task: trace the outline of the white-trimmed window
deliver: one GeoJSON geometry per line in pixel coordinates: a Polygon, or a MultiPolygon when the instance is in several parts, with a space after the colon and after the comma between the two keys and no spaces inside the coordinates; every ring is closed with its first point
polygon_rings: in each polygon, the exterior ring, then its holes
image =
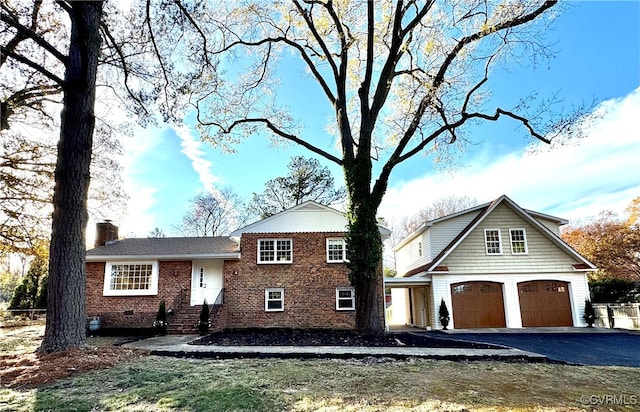
{"type": "Polygon", "coordinates": [[[342,311],[343,310],[355,310],[355,292],[353,288],[348,287],[346,288],[336,288],[336,310],[342,311]]]}
{"type": "Polygon", "coordinates": [[[502,254],[501,237],[500,229],[484,229],[485,240],[486,248],[486,254],[490,255],[497,254],[502,254]]]}
{"type": "Polygon", "coordinates": [[[158,290],[158,264],[155,260],[154,262],[106,262],[105,269],[103,295],[108,296],[127,296],[150,295],[156,295],[158,290]]]}
{"type": "Polygon", "coordinates": [[[258,239],[258,263],[292,263],[292,239],[258,239]]]}
{"type": "Polygon", "coordinates": [[[341,263],[347,261],[347,247],[346,242],[344,238],[326,238],[326,257],[328,263],[341,263]]]}
{"type": "Polygon", "coordinates": [[[512,254],[527,254],[528,252],[526,236],[526,232],[524,228],[516,228],[514,229],[510,229],[511,249],[512,254]]]}
{"type": "Polygon", "coordinates": [[[276,311],[284,311],[284,288],[266,288],[265,291],[265,311],[269,312],[276,311]]]}

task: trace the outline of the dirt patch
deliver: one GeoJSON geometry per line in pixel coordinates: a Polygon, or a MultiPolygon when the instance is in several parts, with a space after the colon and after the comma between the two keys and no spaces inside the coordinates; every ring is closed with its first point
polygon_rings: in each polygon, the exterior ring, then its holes
{"type": "Polygon", "coordinates": [[[35,387],[49,383],[87,371],[108,368],[119,363],[138,359],[149,354],[147,351],[129,349],[115,346],[120,340],[119,338],[88,338],[86,348],[76,348],[54,354],[40,355],[35,353],[43,337],[44,327],[44,322],[32,322],[25,325],[5,327],[0,328],[0,344],[2,348],[0,356],[0,387],[35,387]]]}
{"type": "Polygon", "coordinates": [[[34,387],[49,383],[84,372],[99,369],[104,369],[123,362],[136,360],[148,354],[144,351],[116,347],[88,347],[84,348],[77,348],[57,353],[44,355],[29,354],[0,356],[0,385],[10,387],[34,387]]]}
{"type": "Polygon", "coordinates": [[[242,329],[228,330],[208,335],[191,343],[193,345],[247,346],[323,346],[394,347],[403,346],[414,347],[447,348],[492,349],[501,348],[499,346],[482,343],[469,342],[445,338],[423,333],[408,333],[374,334],[348,330],[302,329],[269,328],[271,329],[242,329]]]}

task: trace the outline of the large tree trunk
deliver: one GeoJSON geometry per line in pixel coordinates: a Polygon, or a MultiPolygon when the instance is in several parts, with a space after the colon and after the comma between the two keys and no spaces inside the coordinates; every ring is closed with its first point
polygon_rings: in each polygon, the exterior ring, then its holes
{"type": "Polygon", "coordinates": [[[382,253],[382,243],[375,213],[377,207],[372,207],[366,204],[366,200],[361,203],[352,200],[350,204],[349,219],[348,249],[349,253],[350,280],[355,290],[356,298],[356,326],[358,330],[378,333],[383,331],[384,323],[381,310],[382,304],[381,296],[382,269],[381,265],[382,253]]]}
{"type": "Polygon", "coordinates": [[[85,264],[85,231],[87,223],[87,196],[90,179],[89,171],[92,152],[96,74],[101,37],[99,31],[103,5],[101,1],[70,2],[71,33],[68,60],[66,65],[63,106],[61,117],[61,128],[55,176],[55,181],[48,284],[48,300],[45,335],[39,350],[43,353],[57,352],[73,347],[83,346],[86,342],[85,285],[86,281],[85,264]]]}
{"type": "Polygon", "coordinates": [[[363,156],[351,162],[344,162],[345,179],[349,196],[349,204],[347,216],[349,221],[349,232],[347,237],[350,278],[351,283],[355,290],[356,298],[356,326],[358,330],[377,333],[382,333],[384,329],[384,322],[382,314],[382,242],[376,215],[382,196],[375,196],[370,193],[370,175],[371,171],[370,158],[363,156]]]}

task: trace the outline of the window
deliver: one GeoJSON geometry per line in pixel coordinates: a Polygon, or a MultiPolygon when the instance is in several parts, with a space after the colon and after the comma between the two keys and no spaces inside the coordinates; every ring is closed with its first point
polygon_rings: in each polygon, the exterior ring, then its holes
{"type": "Polygon", "coordinates": [[[201,288],[205,288],[206,286],[204,276],[204,268],[199,268],[198,275],[198,279],[199,287],[201,288]]]}
{"type": "Polygon", "coordinates": [[[105,266],[105,277],[104,282],[103,295],[108,296],[145,295],[157,295],[158,271],[157,262],[119,262],[117,263],[107,263],[105,266]]]}
{"type": "Polygon", "coordinates": [[[327,262],[331,263],[342,262],[347,262],[347,257],[346,255],[347,251],[347,247],[344,238],[327,238],[326,245],[327,262]]]}
{"type": "Polygon", "coordinates": [[[274,311],[284,311],[284,288],[269,288],[265,290],[265,311],[269,312],[274,311]]]}
{"type": "Polygon", "coordinates": [[[512,254],[528,254],[527,248],[526,235],[525,229],[510,229],[511,247],[512,254]]]}
{"type": "Polygon", "coordinates": [[[484,232],[485,236],[486,252],[488,254],[502,254],[501,241],[500,229],[485,229],[484,232]]]}
{"type": "Polygon", "coordinates": [[[260,239],[258,242],[258,263],[292,263],[292,239],[260,239]]]}
{"type": "Polygon", "coordinates": [[[468,284],[461,284],[453,287],[452,292],[455,294],[472,293],[472,285],[468,284]]]}
{"type": "Polygon", "coordinates": [[[353,288],[336,288],[336,310],[355,310],[355,292],[353,288]]]}

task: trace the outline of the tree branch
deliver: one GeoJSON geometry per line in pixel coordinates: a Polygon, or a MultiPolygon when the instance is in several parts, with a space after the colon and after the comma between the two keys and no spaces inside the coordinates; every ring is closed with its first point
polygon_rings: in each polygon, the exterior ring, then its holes
{"type": "Polygon", "coordinates": [[[317,154],[339,165],[342,165],[342,160],[335,156],[319,148],[296,136],[285,132],[266,118],[250,118],[234,121],[229,127],[225,127],[219,123],[213,122],[203,122],[199,117],[199,110],[197,115],[199,123],[205,126],[214,126],[220,129],[222,133],[227,134],[231,133],[235,128],[247,124],[263,124],[269,129],[277,135],[285,139],[300,145],[317,154]]]}
{"type": "Polygon", "coordinates": [[[39,72],[48,78],[56,83],[60,86],[64,86],[64,80],[59,77],[42,66],[43,65],[38,64],[23,56],[5,48],[4,46],[0,46],[0,53],[5,54],[19,62],[24,64],[33,69],[39,72]]]}
{"type": "MultiPolygon", "coordinates": [[[[34,41],[38,45],[44,49],[66,66],[68,58],[40,36],[33,30],[22,25],[15,17],[11,15],[11,11],[3,1],[0,6],[5,13],[0,14],[0,21],[1,21],[16,29],[18,33],[34,41]]],[[[3,48],[3,55],[6,49],[9,52],[11,50],[3,48]]]]}

